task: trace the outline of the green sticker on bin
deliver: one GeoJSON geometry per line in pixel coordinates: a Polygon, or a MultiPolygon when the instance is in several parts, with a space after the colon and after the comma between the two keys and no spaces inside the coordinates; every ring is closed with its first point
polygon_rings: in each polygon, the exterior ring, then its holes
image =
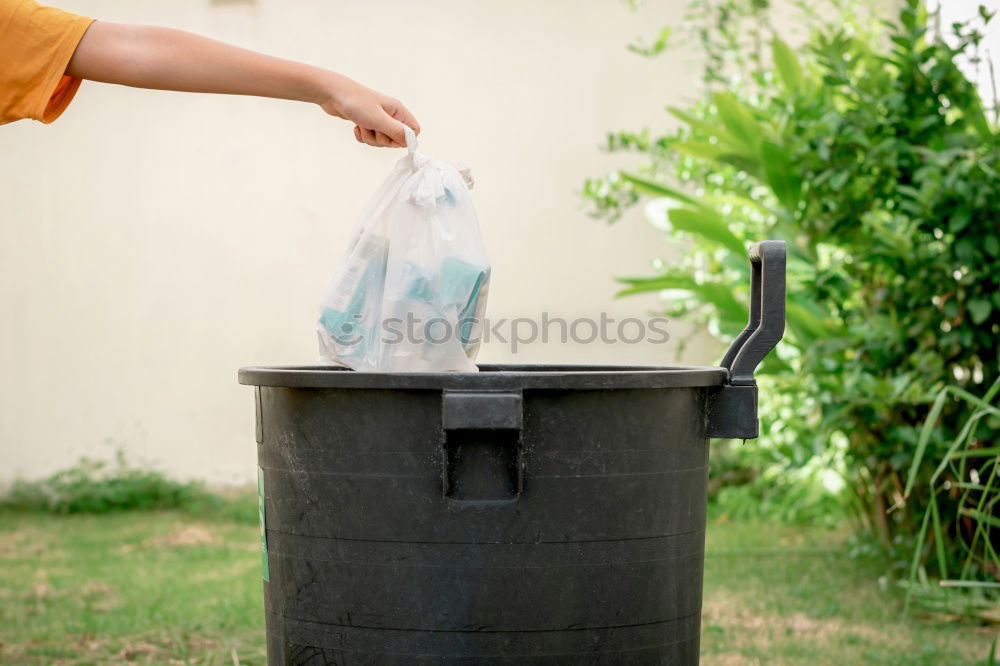
{"type": "Polygon", "coordinates": [[[258,465],[257,469],[258,491],[258,507],[261,541],[262,567],[262,574],[263,580],[269,582],[269,563],[266,536],[265,507],[264,498],[264,473],[262,468],[258,465]]]}

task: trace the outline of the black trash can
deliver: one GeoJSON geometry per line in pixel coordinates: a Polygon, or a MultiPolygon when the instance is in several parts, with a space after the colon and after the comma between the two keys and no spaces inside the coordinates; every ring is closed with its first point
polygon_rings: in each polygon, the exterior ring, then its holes
{"type": "Polygon", "coordinates": [[[483,366],[476,374],[374,374],[319,367],[262,367],[241,369],[240,382],[256,386],[257,425],[268,664],[697,664],[699,649],[708,448],[708,438],[757,436],[755,367],[780,338],[784,327],[784,243],[767,241],[751,247],[751,321],[718,367],[483,366]]]}

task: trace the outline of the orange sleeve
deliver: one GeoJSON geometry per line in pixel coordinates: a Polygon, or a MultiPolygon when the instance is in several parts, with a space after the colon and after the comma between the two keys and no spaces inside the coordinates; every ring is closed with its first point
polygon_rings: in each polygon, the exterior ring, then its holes
{"type": "Polygon", "coordinates": [[[50,123],[60,116],[74,96],[81,83],[80,79],[64,75],[66,68],[84,34],[94,20],[52,8],[38,5],[34,0],[0,0],[0,125],[27,118],[50,123]]]}

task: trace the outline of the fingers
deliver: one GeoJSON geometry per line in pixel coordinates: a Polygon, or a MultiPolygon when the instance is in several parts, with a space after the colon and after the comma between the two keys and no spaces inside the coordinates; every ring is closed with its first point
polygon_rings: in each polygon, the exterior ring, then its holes
{"type": "Polygon", "coordinates": [[[380,107],[369,122],[361,125],[361,141],[369,145],[384,147],[406,147],[406,141],[403,123],[389,115],[384,109],[380,107]],[[370,123],[370,127],[362,126],[370,123]]]}
{"type": "Polygon", "coordinates": [[[377,105],[373,105],[358,113],[352,113],[350,118],[357,123],[354,132],[356,140],[365,144],[378,147],[406,147],[405,126],[409,126],[416,133],[420,133],[420,126],[411,112],[398,100],[375,94],[377,105]]]}
{"type": "Polygon", "coordinates": [[[401,142],[393,139],[383,134],[380,135],[381,140],[385,141],[387,147],[402,148],[406,147],[405,139],[401,142]]]}
{"type": "Polygon", "coordinates": [[[373,120],[373,125],[372,129],[388,138],[398,146],[405,146],[406,143],[404,127],[403,123],[393,117],[381,107],[373,120]]]}
{"type": "Polygon", "coordinates": [[[358,142],[377,147],[405,147],[405,143],[400,143],[384,133],[375,130],[363,128],[357,126],[353,129],[355,137],[358,142]]]}
{"type": "Polygon", "coordinates": [[[419,123],[410,111],[398,100],[393,98],[389,98],[383,102],[382,106],[388,115],[413,129],[418,136],[421,130],[419,123]]]}

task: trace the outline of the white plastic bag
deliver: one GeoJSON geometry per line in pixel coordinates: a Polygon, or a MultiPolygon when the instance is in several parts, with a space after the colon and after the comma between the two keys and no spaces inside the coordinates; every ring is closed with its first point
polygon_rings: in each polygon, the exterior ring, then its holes
{"type": "Polygon", "coordinates": [[[416,136],[407,128],[406,135],[408,154],[400,160],[364,210],[353,241],[326,290],[317,327],[322,362],[346,366],[358,371],[410,372],[477,371],[476,361],[489,282],[490,268],[470,193],[473,182],[467,166],[432,160],[416,152],[416,136]]]}

